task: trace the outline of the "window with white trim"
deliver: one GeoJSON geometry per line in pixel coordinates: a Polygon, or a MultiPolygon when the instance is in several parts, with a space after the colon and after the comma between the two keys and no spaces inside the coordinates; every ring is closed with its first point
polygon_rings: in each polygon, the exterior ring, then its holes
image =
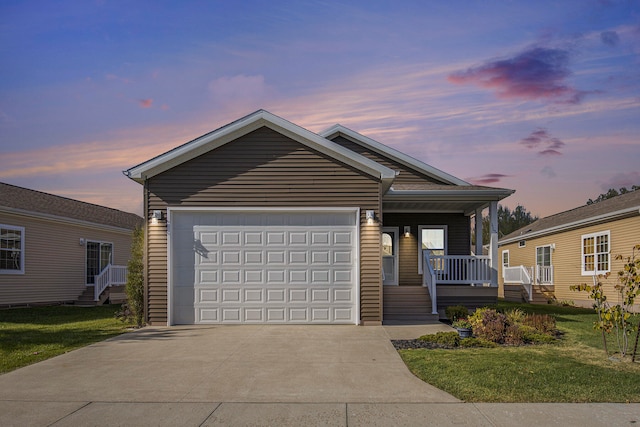
{"type": "Polygon", "coordinates": [[[582,267],[582,275],[591,275],[604,274],[610,271],[610,231],[582,235],[581,263],[582,267]]]}
{"type": "Polygon", "coordinates": [[[24,227],[15,226],[0,224],[0,274],[24,274],[24,227]]]}
{"type": "Polygon", "coordinates": [[[552,265],[551,260],[551,255],[552,245],[547,245],[545,246],[540,246],[536,247],[536,265],[541,266],[548,267],[552,265]]]}
{"type": "MultiPolygon", "coordinates": [[[[422,264],[423,250],[427,249],[430,250],[430,255],[443,256],[447,254],[447,225],[435,226],[426,226],[420,225],[418,228],[418,266],[419,274],[423,274],[422,264]]],[[[434,263],[434,269],[438,269],[438,263],[434,263]]]]}
{"type": "Polygon", "coordinates": [[[505,267],[509,267],[510,265],[510,257],[509,250],[504,250],[502,253],[502,264],[503,268],[505,267]]]}

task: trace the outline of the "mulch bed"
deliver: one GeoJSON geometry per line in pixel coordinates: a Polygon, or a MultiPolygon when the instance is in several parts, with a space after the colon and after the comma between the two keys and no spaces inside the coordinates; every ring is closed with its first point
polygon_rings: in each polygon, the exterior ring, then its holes
{"type": "Polygon", "coordinates": [[[413,349],[452,349],[455,347],[448,346],[441,344],[433,342],[425,341],[415,339],[413,340],[391,340],[392,343],[396,350],[413,349]]]}

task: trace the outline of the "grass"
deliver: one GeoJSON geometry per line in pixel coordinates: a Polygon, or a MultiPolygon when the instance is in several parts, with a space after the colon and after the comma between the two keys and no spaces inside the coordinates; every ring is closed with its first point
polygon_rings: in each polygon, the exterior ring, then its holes
{"type": "MultiPolygon", "coordinates": [[[[470,402],[640,402],[640,363],[631,363],[629,357],[622,361],[610,360],[604,353],[600,332],[593,329],[593,321],[597,318],[593,310],[547,305],[531,305],[500,302],[498,308],[520,308],[527,312],[550,314],[556,316],[558,329],[564,333],[562,340],[556,344],[516,347],[444,350],[400,350],[399,353],[411,371],[419,378],[463,400],[470,402]]],[[[612,334],[608,340],[610,352],[616,347],[612,334]]]]}
{"type": "Polygon", "coordinates": [[[67,352],[123,333],[130,325],[123,323],[115,318],[115,312],[119,310],[120,305],[105,305],[91,308],[68,306],[40,307],[0,310],[0,374],[62,354],[67,352]]]}

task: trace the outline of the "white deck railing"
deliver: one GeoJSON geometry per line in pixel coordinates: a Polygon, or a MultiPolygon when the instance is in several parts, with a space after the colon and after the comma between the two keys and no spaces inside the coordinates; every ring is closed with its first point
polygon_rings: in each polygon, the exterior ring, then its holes
{"type": "Polygon", "coordinates": [[[94,287],[94,301],[99,301],[99,298],[102,293],[107,287],[117,285],[122,285],[126,284],[127,276],[127,266],[121,266],[108,264],[99,274],[95,276],[94,287]]]}
{"type": "MultiPolygon", "coordinates": [[[[489,256],[444,255],[446,256],[427,254],[430,264],[434,271],[437,283],[442,284],[468,284],[472,285],[477,284],[491,283],[492,271],[491,264],[491,260],[489,256]]],[[[428,249],[423,252],[430,252],[428,249]]]]}
{"type": "Polygon", "coordinates": [[[553,266],[544,266],[536,265],[536,283],[541,284],[548,285],[553,284],[553,266]]]}
{"type": "Polygon", "coordinates": [[[437,307],[437,296],[436,275],[431,262],[428,250],[424,250],[422,259],[423,275],[423,286],[427,288],[429,292],[431,298],[432,306],[432,314],[438,314],[437,307]]]}
{"type": "Polygon", "coordinates": [[[527,268],[522,265],[511,267],[503,267],[503,276],[505,284],[521,284],[527,293],[527,301],[531,301],[533,297],[533,291],[532,286],[534,281],[533,279],[533,268],[527,268]]]}

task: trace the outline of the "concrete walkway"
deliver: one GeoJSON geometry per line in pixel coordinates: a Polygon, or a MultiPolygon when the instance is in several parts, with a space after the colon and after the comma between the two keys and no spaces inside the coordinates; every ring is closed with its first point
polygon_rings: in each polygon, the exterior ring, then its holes
{"type": "Polygon", "coordinates": [[[424,325],[371,327],[343,326],[215,326],[148,328],[119,336],[0,376],[0,426],[41,426],[130,425],[134,426],[297,425],[422,425],[560,425],[565,426],[626,425],[640,421],[640,405],[592,404],[588,405],[490,404],[465,404],[450,395],[419,380],[408,371],[390,342],[390,338],[409,339],[430,332],[424,325]]]}

